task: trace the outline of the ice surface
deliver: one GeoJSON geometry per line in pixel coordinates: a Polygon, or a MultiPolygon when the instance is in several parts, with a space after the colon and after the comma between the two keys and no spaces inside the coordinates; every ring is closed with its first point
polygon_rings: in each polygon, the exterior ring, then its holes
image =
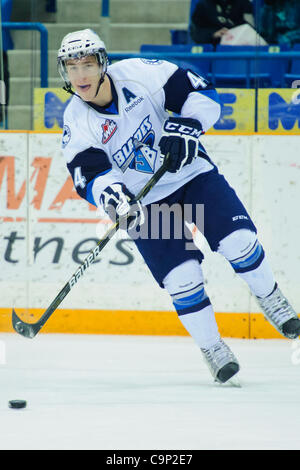
{"type": "Polygon", "coordinates": [[[239,375],[242,389],[214,383],[197,347],[190,337],[166,337],[67,335],[53,335],[39,334],[33,341],[14,334],[0,334],[0,343],[5,347],[6,364],[0,366],[0,449],[175,449],[183,450],[204,449],[300,449],[300,361],[295,360],[295,342],[284,340],[226,340],[240,360],[242,369],[239,375]],[[25,410],[14,410],[7,408],[10,399],[26,399],[28,404],[25,410]]]}

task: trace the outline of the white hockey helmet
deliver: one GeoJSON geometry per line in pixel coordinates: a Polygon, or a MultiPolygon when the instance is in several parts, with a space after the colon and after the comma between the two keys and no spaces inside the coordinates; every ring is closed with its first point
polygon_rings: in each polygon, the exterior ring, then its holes
{"type": "Polygon", "coordinates": [[[100,68],[100,80],[102,81],[107,70],[108,59],[104,42],[100,38],[93,30],[89,29],[77,31],[68,34],[63,38],[60,49],[59,48],[57,59],[59,73],[68,88],[71,86],[66,67],[67,60],[74,59],[79,59],[93,54],[96,58],[100,68]]]}

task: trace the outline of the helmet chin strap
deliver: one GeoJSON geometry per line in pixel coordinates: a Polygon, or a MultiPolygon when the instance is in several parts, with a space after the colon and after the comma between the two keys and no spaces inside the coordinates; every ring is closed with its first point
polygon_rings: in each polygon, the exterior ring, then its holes
{"type": "Polygon", "coordinates": [[[105,75],[103,74],[102,74],[99,80],[96,92],[94,98],[96,98],[100,89],[101,86],[104,81],[104,79],[105,75]]]}
{"type": "Polygon", "coordinates": [[[63,91],[64,90],[69,93],[73,95],[75,95],[75,93],[72,89],[70,84],[67,84],[65,81],[65,86],[63,87],[63,91]]]}

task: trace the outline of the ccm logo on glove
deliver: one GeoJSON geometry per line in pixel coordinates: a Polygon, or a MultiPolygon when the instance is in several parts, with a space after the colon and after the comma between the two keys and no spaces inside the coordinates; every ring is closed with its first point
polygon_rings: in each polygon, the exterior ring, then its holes
{"type": "Polygon", "coordinates": [[[165,164],[168,171],[174,173],[179,171],[186,165],[191,163],[198,156],[199,138],[203,131],[200,122],[195,119],[190,118],[170,117],[164,124],[162,136],[159,145],[163,159],[164,160],[167,154],[169,156],[165,164]]]}
{"type": "MultiPolygon", "coordinates": [[[[177,122],[173,122],[169,120],[167,120],[164,126],[164,130],[170,133],[178,133],[193,136],[199,138],[202,133],[202,129],[200,127],[200,130],[194,127],[188,126],[177,122]]],[[[196,120],[188,119],[191,121],[195,121],[196,120]]]]}

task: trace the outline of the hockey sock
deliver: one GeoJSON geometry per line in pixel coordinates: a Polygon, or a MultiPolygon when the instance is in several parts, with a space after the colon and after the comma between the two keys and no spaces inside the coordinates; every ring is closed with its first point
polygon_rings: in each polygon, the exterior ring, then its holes
{"type": "Polygon", "coordinates": [[[264,298],[271,294],[274,289],[276,283],[274,278],[273,273],[266,258],[264,258],[260,265],[256,269],[246,272],[238,273],[240,277],[246,281],[252,293],[257,297],[264,298]]]}
{"type": "Polygon", "coordinates": [[[200,264],[195,260],[188,260],[175,268],[164,278],[164,285],[171,296],[174,306],[183,325],[199,347],[207,349],[214,345],[220,338],[220,336],[213,309],[204,288],[202,270],[200,264]]]}
{"type": "Polygon", "coordinates": [[[177,312],[180,320],[185,328],[189,333],[199,347],[205,349],[209,349],[219,341],[220,336],[215,318],[214,312],[211,303],[208,306],[198,311],[191,313],[181,315],[177,312]]]}

